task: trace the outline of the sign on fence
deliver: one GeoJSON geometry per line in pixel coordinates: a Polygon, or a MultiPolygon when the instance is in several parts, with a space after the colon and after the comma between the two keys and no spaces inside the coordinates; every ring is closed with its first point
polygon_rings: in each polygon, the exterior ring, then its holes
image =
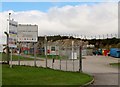
{"type": "Polygon", "coordinates": [[[13,20],[9,20],[9,25],[8,23],[9,29],[9,47],[14,48],[18,47],[17,46],[17,33],[18,23],[17,22],[13,20]]]}
{"type": "Polygon", "coordinates": [[[37,42],[37,38],[38,40],[37,36],[38,38],[38,26],[36,25],[30,25],[26,24],[28,25],[19,24],[18,27],[18,42],[37,42]]]}

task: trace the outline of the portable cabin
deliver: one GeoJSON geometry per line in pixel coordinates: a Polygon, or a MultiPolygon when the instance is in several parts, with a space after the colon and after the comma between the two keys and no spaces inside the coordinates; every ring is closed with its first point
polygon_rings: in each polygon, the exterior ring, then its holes
{"type": "MultiPolygon", "coordinates": [[[[59,46],[58,46],[50,45],[52,46],[47,46],[47,55],[59,55],[59,46]]],[[[45,49],[45,55],[46,53],[46,47],[44,47],[45,49]]]]}

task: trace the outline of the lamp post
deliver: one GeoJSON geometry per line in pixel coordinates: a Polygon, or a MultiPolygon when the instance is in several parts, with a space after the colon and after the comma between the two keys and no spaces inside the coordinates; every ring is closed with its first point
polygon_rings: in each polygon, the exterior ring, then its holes
{"type": "Polygon", "coordinates": [[[9,34],[7,32],[3,32],[6,34],[7,38],[7,64],[9,64],[9,40],[8,42],[9,38],[9,34]]]}

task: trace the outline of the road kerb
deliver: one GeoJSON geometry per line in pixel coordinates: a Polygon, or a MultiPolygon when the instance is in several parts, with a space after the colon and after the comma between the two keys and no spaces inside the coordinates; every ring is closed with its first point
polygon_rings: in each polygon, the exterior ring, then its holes
{"type": "Polygon", "coordinates": [[[87,83],[82,86],[79,87],[86,87],[94,83],[94,80],[95,82],[94,75],[92,80],[93,81],[91,81],[87,83]]]}

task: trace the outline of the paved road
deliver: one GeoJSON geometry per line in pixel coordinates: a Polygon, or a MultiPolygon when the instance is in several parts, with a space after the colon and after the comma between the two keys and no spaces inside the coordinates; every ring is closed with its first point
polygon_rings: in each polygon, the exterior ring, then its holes
{"type": "Polygon", "coordinates": [[[110,85],[108,86],[114,85],[118,85],[118,67],[114,67],[108,64],[111,63],[117,63],[118,61],[118,59],[116,58],[109,57],[99,56],[95,57],[97,56],[93,56],[91,57],[87,57],[87,59],[82,62],[84,62],[83,65],[83,71],[89,73],[95,77],[95,80],[94,85],[110,85]]]}
{"type": "MultiPolygon", "coordinates": [[[[118,62],[118,58],[107,57],[101,56],[85,56],[85,59],[83,59],[83,72],[93,75],[95,78],[94,86],[95,85],[118,85],[118,67],[114,67],[108,64],[111,63],[116,63],[118,62]]],[[[67,71],[78,71],[79,69],[79,60],[74,60],[74,68],[73,65],[73,60],[67,60],[67,69],[66,66],[66,60],[62,60],[61,63],[61,69],[67,71]]],[[[52,60],[49,59],[48,62],[48,67],[56,69],[60,69],[60,60],[55,60],[54,64],[52,66],[52,60]]],[[[34,66],[34,61],[21,61],[21,65],[27,65],[34,66]]],[[[38,67],[39,66],[45,67],[45,60],[37,60],[36,62],[38,67]]],[[[18,62],[14,61],[15,62],[11,62],[14,64],[18,64],[18,62]]]]}

